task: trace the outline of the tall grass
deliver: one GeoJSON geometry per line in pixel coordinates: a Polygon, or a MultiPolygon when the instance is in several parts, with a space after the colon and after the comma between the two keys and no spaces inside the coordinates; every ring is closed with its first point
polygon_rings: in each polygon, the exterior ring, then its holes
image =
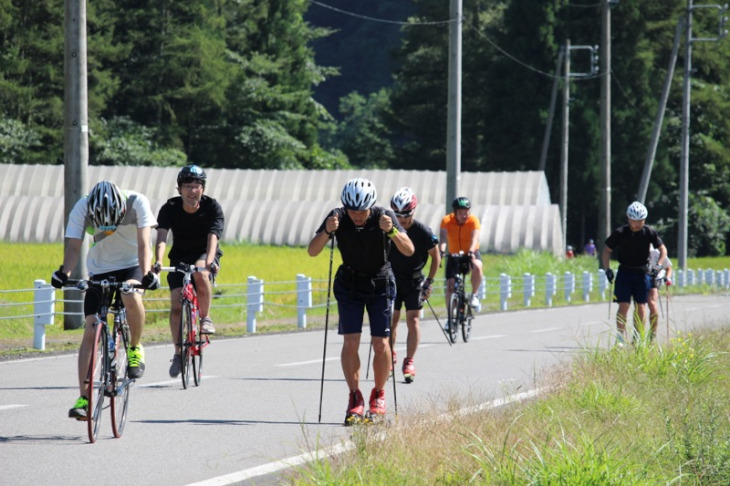
{"type": "Polygon", "coordinates": [[[730,400],[730,330],[726,327],[679,336],[665,347],[649,346],[627,349],[587,348],[584,354],[569,364],[560,365],[552,375],[540,378],[541,384],[555,390],[529,403],[466,415],[454,413],[448,422],[436,417],[443,409],[400,419],[388,429],[360,428],[353,431],[354,450],[344,456],[315,462],[296,471],[290,479],[291,483],[324,485],[359,484],[459,485],[464,484],[504,485],[646,485],[669,484],[696,485],[730,485],[730,419],[727,406],[730,400]]]}

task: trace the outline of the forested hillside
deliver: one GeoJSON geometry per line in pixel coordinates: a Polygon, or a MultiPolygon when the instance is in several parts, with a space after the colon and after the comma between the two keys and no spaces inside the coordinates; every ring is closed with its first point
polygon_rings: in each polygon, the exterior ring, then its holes
{"type": "MultiPolygon", "coordinates": [[[[198,0],[153,2],[98,0],[88,3],[90,164],[179,165],[190,161],[211,167],[290,168],[381,167],[435,170],[445,169],[446,110],[449,2],[444,0],[399,0],[372,2],[337,0],[198,0]]],[[[568,38],[574,46],[600,43],[600,0],[463,0],[463,59],[462,170],[537,170],[558,51],[568,38]]],[[[0,163],[63,163],[63,0],[0,1],[0,163]]],[[[620,1],[612,10],[612,212],[615,225],[622,222],[625,206],[635,197],[669,60],[676,25],[686,8],[686,0],[620,1]]],[[[725,254],[729,223],[730,121],[728,39],[717,42],[693,42],[690,162],[690,254],[725,254]]],[[[576,246],[595,234],[599,187],[599,90],[601,73],[571,82],[568,241],[576,246]]],[[[647,200],[650,222],[658,226],[671,249],[675,247],[678,194],[683,61],[679,56],[647,200]]],[[[560,116],[554,124],[546,172],[555,201],[559,184],[560,116]]],[[[715,37],[718,30],[718,9],[706,8],[694,11],[694,37],[715,37]]],[[[577,53],[571,61],[575,71],[585,70],[577,53]]]]}

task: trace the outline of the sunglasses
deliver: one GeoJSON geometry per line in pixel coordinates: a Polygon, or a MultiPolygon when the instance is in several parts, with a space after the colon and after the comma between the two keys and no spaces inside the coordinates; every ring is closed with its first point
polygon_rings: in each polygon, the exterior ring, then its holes
{"type": "Polygon", "coordinates": [[[412,211],[410,212],[395,212],[395,215],[400,218],[407,218],[412,216],[413,212],[412,211]]]}

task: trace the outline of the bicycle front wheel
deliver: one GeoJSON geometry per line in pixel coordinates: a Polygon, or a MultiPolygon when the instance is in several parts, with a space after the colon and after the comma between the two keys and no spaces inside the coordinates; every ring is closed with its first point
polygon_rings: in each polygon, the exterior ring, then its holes
{"type": "Polygon", "coordinates": [[[461,332],[462,330],[462,337],[465,343],[469,341],[472,326],[473,316],[471,308],[469,305],[465,305],[465,311],[463,311],[461,315],[462,321],[461,332]]]}
{"type": "Polygon", "coordinates": [[[182,303],[181,315],[181,319],[179,331],[179,340],[181,356],[181,376],[183,388],[187,389],[190,377],[190,368],[193,349],[190,340],[192,336],[192,315],[190,303],[186,301],[182,303]]]}
{"type": "Polygon", "coordinates": [[[459,316],[460,300],[460,296],[458,292],[454,292],[451,296],[448,307],[449,335],[450,339],[452,343],[456,343],[458,338],[459,316]]]}
{"type": "Polygon", "coordinates": [[[95,325],[96,328],[93,347],[89,364],[87,378],[88,408],[87,412],[88,416],[87,426],[88,436],[91,443],[95,442],[98,436],[105,392],[107,381],[107,365],[106,356],[108,339],[106,326],[98,321],[95,325]]]}
{"type": "Polygon", "coordinates": [[[112,392],[110,401],[111,403],[111,415],[113,435],[117,438],[121,437],[126,423],[130,388],[131,384],[127,376],[128,357],[127,353],[128,347],[128,330],[126,322],[118,327],[116,334],[116,351],[114,363],[111,374],[111,378],[112,392]]]}
{"type": "Polygon", "coordinates": [[[203,350],[207,337],[201,333],[201,321],[198,317],[194,326],[195,332],[192,339],[195,344],[191,351],[194,385],[199,386],[202,379],[203,350]]]}

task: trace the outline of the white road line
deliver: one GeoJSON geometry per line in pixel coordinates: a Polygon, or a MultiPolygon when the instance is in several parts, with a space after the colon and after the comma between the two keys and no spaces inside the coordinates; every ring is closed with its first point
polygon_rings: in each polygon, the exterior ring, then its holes
{"type": "MultiPolygon", "coordinates": [[[[189,486],[219,486],[232,484],[253,478],[273,473],[313,461],[341,454],[353,449],[355,446],[352,442],[348,441],[323,450],[307,453],[273,462],[195,483],[190,483],[189,486]]],[[[536,389],[487,402],[463,409],[455,413],[441,414],[437,420],[450,420],[457,416],[466,415],[480,411],[499,407],[507,404],[530,399],[546,391],[546,389],[536,389]]]]}
{"type": "Polygon", "coordinates": [[[471,341],[484,340],[491,339],[495,339],[504,337],[505,336],[500,334],[498,335],[492,335],[475,337],[471,337],[470,340],[471,341]]]}
{"type": "MultiPolygon", "coordinates": [[[[154,387],[173,384],[181,384],[181,380],[178,376],[178,378],[169,380],[149,383],[139,384],[135,384],[134,386],[139,388],[148,387],[154,387]]],[[[218,376],[210,375],[202,375],[202,378],[206,380],[209,379],[213,379],[218,378],[218,376]]],[[[192,384],[192,377],[191,382],[192,384]]]]}
{"type": "Polygon", "coordinates": [[[27,405],[21,404],[11,404],[9,405],[4,405],[0,406],[0,411],[8,410],[18,408],[27,407],[27,405]]]}
{"type": "Polygon", "coordinates": [[[547,328],[531,331],[529,332],[534,333],[541,333],[550,332],[563,329],[562,327],[553,327],[551,328],[547,328]]]}

